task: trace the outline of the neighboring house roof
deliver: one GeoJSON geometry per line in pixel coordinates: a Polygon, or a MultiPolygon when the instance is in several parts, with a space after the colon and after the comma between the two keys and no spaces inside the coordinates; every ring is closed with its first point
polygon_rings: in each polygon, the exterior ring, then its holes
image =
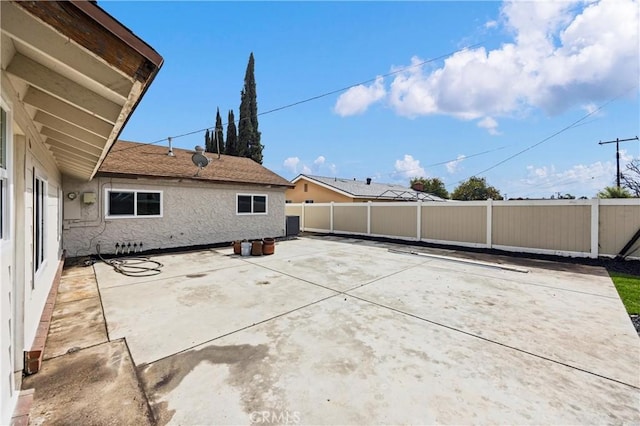
{"type": "Polygon", "coordinates": [[[221,155],[219,159],[216,153],[204,153],[210,160],[209,166],[199,169],[192,161],[192,157],[195,151],[173,148],[174,157],[167,155],[169,151],[167,147],[126,141],[117,141],[114,145],[99,169],[97,176],[146,177],[169,178],[178,178],[221,183],[234,183],[268,185],[283,187],[293,187],[290,182],[249,158],[221,155]]]}
{"type": "Polygon", "coordinates": [[[363,198],[387,200],[412,201],[447,201],[431,194],[416,191],[410,188],[395,184],[379,183],[371,181],[368,185],[366,181],[362,181],[332,177],[317,176],[301,174],[292,181],[294,184],[301,179],[305,179],[309,181],[347,196],[355,198],[363,198]]]}

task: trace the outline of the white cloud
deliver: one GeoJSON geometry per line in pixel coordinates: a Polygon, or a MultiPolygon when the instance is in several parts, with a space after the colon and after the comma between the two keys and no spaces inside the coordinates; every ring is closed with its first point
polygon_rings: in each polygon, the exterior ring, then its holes
{"type": "Polygon", "coordinates": [[[584,104],[580,107],[588,114],[590,114],[597,115],[596,110],[597,112],[598,107],[595,103],[591,102],[590,103],[584,104]]]}
{"type": "Polygon", "coordinates": [[[496,28],[498,26],[498,22],[496,20],[492,20],[490,21],[489,21],[484,24],[485,28],[490,29],[496,28]]]}
{"type": "Polygon", "coordinates": [[[459,164],[467,157],[464,155],[459,155],[456,160],[446,163],[446,167],[448,172],[452,174],[456,173],[459,169],[459,164]]]}
{"type": "MultiPolygon", "coordinates": [[[[410,67],[398,73],[391,82],[385,100],[400,115],[411,117],[420,115],[443,114],[469,120],[485,117],[513,116],[537,107],[549,114],[556,114],[573,107],[598,103],[627,92],[638,83],[640,56],[638,29],[640,14],[637,0],[603,0],[590,2],[577,1],[509,1],[502,4],[500,21],[512,35],[511,40],[492,50],[481,47],[461,51],[447,58],[439,69],[421,66],[422,58],[412,57],[410,67]]],[[[342,116],[364,112],[370,104],[383,99],[385,91],[380,78],[370,87],[359,86],[342,95],[336,104],[336,111],[342,116]]]]}
{"type": "Polygon", "coordinates": [[[565,170],[557,171],[553,165],[536,167],[531,165],[527,167],[528,175],[516,185],[517,189],[508,190],[516,192],[515,196],[537,196],[549,197],[553,194],[559,192],[563,195],[567,193],[577,196],[593,197],[600,190],[606,186],[610,186],[615,179],[616,167],[614,162],[603,162],[599,161],[591,164],[577,164],[565,170]]]}
{"type": "Polygon", "coordinates": [[[490,117],[485,117],[477,123],[478,127],[483,128],[487,130],[489,134],[494,135],[498,135],[501,133],[496,129],[498,128],[498,124],[496,120],[494,118],[490,117]]]}
{"type": "Polygon", "coordinates": [[[309,165],[308,163],[304,162],[298,157],[289,157],[284,160],[283,165],[284,168],[296,174],[325,174],[328,170],[331,175],[335,175],[337,171],[337,168],[335,164],[326,164],[326,157],[320,155],[309,165]]]}
{"type": "Polygon", "coordinates": [[[301,160],[297,157],[289,157],[284,160],[283,165],[286,169],[291,171],[293,173],[297,173],[297,167],[301,160]]]}
{"type": "Polygon", "coordinates": [[[351,88],[341,95],[339,96],[335,106],[334,111],[341,116],[346,116],[364,113],[370,105],[385,97],[386,93],[383,83],[383,78],[378,76],[375,81],[370,86],[360,85],[351,88]]]}
{"type": "Polygon", "coordinates": [[[320,155],[315,159],[310,167],[311,169],[314,174],[320,174],[321,167],[323,166],[326,160],[324,156],[320,155]]]}
{"type": "Polygon", "coordinates": [[[629,154],[626,149],[620,149],[621,168],[622,170],[623,166],[635,159],[640,159],[640,155],[639,155],[635,157],[634,156],[633,154],[629,154]]]}
{"type": "Polygon", "coordinates": [[[426,176],[426,172],[420,165],[420,161],[412,157],[412,155],[405,154],[403,160],[395,160],[395,168],[396,174],[405,178],[422,177],[426,176]]]}

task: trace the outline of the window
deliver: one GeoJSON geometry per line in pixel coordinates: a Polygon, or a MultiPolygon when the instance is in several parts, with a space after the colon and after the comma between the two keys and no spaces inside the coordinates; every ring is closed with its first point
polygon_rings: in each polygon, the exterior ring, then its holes
{"type": "Polygon", "coordinates": [[[9,205],[8,182],[9,177],[8,164],[8,140],[7,117],[7,113],[4,108],[0,108],[0,240],[4,239],[8,237],[8,229],[9,225],[8,214],[9,205]]]}
{"type": "Polygon", "coordinates": [[[259,195],[237,194],[237,214],[267,214],[267,195],[259,195]]]}
{"type": "Polygon", "coordinates": [[[7,170],[7,144],[7,114],[4,108],[0,108],[0,169],[7,170]]]}
{"type": "Polygon", "coordinates": [[[306,183],[304,183],[304,192],[308,192],[308,184],[306,183]]]}
{"type": "Polygon", "coordinates": [[[162,191],[156,191],[118,190],[108,190],[106,194],[106,217],[110,218],[125,217],[162,217],[162,191]]]}
{"type": "Polygon", "coordinates": [[[34,196],[33,206],[34,212],[34,270],[38,272],[45,259],[45,247],[46,223],[47,191],[47,182],[42,178],[37,175],[34,168],[33,196],[34,196]]]}

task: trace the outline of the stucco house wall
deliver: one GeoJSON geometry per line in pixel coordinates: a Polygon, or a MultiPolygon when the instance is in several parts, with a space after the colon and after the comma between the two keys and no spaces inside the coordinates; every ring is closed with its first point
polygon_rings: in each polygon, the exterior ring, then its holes
{"type": "Polygon", "coordinates": [[[88,183],[65,177],[63,184],[64,194],[63,246],[69,257],[83,256],[96,253],[96,245],[99,244],[101,253],[115,253],[115,243],[143,243],[143,250],[174,248],[228,242],[240,239],[253,239],[284,236],[285,210],[285,188],[269,188],[263,185],[221,184],[174,179],[97,178],[88,183]],[[105,218],[106,191],[110,189],[162,191],[162,217],[105,218]],[[236,214],[237,194],[267,195],[267,214],[236,214]],[[83,202],[83,193],[96,193],[96,202],[90,205],[83,202]],[[69,200],[68,193],[78,194],[74,200],[69,200]]]}
{"type": "Polygon", "coordinates": [[[3,78],[0,105],[7,115],[6,151],[8,172],[4,181],[6,194],[4,234],[0,238],[0,281],[2,285],[0,296],[0,344],[2,351],[0,366],[2,377],[0,388],[0,425],[11,416],[21,384],[24,350],[32,346],[40,323],[40,318],[55,276],[61,264],[61,232],[59,221],[61,215],[60,190],[62,178],[54,159],[36,132],[28,114],[21,106],[14,88],[3,78]],[[34,215],[34,177],[45,183],[42,195],[42,220],[38,225],[34,215]],[[34,227],[38,227],[42,235],[42,263],[34,264],[35,241],[34,227]]]}

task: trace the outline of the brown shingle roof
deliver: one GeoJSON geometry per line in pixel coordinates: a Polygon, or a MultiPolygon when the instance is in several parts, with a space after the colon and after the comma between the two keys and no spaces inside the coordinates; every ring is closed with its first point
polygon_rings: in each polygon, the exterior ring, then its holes
{"type": "Polygon", "coordinates": [[[125,141],[117,141],[112,148],[98,171],[98,176],[148,177],[171,178],[181,178],[222,183],[242,183],[294,187],[290,182],[259,164],[248,158],[223,155],[218,158],[218,154],[210,153],[204,153],[210,160],[209,165],[198,171],[191,158],[195,151],[173,148],[174,156],[167,156],[168,148],[164,146],[151,145],[125,141]]]}

